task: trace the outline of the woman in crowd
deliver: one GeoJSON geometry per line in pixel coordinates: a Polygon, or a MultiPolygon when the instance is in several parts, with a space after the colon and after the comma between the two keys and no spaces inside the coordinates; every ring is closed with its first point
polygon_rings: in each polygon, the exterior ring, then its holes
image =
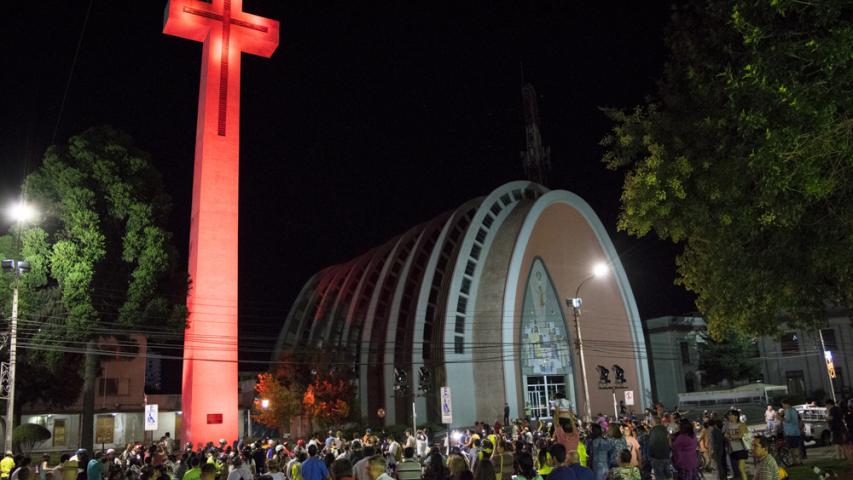
{"type": "Polygon", "coordinates": [[[698,463],[697,453],[698,444],[692,422],[687,419],[682,419],[679,424],[679,430],[672,444],[672,460],[679,480],[699,480],[698,463]]]}

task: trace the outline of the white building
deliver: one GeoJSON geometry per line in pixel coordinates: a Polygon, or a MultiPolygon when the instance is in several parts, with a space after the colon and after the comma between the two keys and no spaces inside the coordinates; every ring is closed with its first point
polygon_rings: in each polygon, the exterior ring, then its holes
{"type": "MultiPolygon", "coordinates": [[[[844,311],[830,312],[826,326],[819,330],[783,329],[781,335],[760,337],[756,341],[756,362],[760,363],[761,375],[756,380],[768,384],[786,385],[791,398],[804,400],[816,393],[821,397],[814,400],[821,401],[828,397],[831,386],[820,338],[821,332],[826,349],[831,352],[836,377],[832,381],[832,387],[839,398],[849,396],[853,353],[853,333],[848,312],[844,311]]],[[[698,391],[710,388],[702,380],[703,373],[699,367],[699,343],[703,342],[703,335],[707,330],[706,322],[702,317],[690,316],[668,316],[645,320],[649,360],[655,399],[668,407],[676,405],[678,393],[698,391]]]]}

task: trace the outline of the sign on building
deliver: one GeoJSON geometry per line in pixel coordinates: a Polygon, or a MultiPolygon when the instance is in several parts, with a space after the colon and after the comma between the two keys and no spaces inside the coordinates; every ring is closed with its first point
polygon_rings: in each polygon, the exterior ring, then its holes
{"type": "Polygon", "coordinates": [[[144,431],[156,431],[158,428],[158,404],[145,404],[145,422],[144,431]]]}
{"type": "Polygon", "coordinates": [[[451,393],[450,388],[445,386],[446,387],[441,387],[441,392],[440,396],[441,402],[441,411],[442,423],[447,424],[452,424],[453,420],[452,413],[452,408],[451,393]]]}
{"type": "Polygon", "coordinates": [[[626,390],[624,393],[625,401],[625,405],[628,406],[632,406],[635,404],[634,401],[634,392],[631,390],[626,390]]]}

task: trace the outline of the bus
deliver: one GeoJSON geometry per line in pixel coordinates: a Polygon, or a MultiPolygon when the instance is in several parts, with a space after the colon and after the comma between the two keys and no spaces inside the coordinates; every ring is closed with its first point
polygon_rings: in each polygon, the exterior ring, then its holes
{"type": "Polygon", "coordinates": [[[723,390],[711,390],[678,394],[679,402],[679,410],[686,410],[692,413],[707,411],[722,415],[733,408],[740,410],[750,423],[764,423],[763,413],[768,405],[778,406],[788,393],[787,386],[756,383],[723,390]]]}

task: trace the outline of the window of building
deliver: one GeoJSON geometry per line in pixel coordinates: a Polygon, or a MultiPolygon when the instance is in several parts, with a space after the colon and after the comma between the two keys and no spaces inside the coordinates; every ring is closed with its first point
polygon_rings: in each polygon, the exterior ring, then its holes
{"type": "Polygon", "coordinates": [[[830,328],[820,330],[822,336],[825,349],[833,352],[837,351],[838,346],[837,345],[834,329],[830,328]]]}
{"type": "MultiPolygon", "coordinates": [[[[680,349],[682,364],[690,364],[690,357],[689,346],[688,342],[680,342],[680,349]]],[[[691,389],[687,391],[692,391],[691,389]]]]}
{"type": "Polygon", "coordinates": [[[129,395],[129,378],[100,378],[98,384],[98,396],[118,396],[129,395]]]}
{"type": "Polygon", "coordinates": [[[799,337],[796,332],[789,332],[782,335],[781,340],[781,350],[784,355],[795,355],[799,353],[799,337]]]}
{"type": "Polygon", "coordinates": [[[64,419],[54,419],[52,438],[54,447],[62,447],[66,446],[66,424],[64,419]]]}
{"type": "Polygon", "coordinates": [[[806,391],[803,372],[802,370],[797,370],[795,371],[788,371],[785,373],[786,379],[786,386],[787,386],[789,395],[796,398],[804,398],[806,391]]]}
{"type": "Polygon", "coordinates": [[[100,444],[114,443],[115,416],[111,415],[98,415],[96,418],[96,436],[95,443],[100,444]]]}
{"type": "Polygon", "coordinates": [[[688,371],[685,375],[685,386],[686,392],[693,392],[696,390],[695,385],[695,377],[693,373],[688,371]]]}
{"type": "Polygon", "coordinates": [[[463,354],[465,353],[464,344],[464,337],[460,336],[456,336],[455,338],[454,347],[454,352],[457,354],[463,354]]]}

